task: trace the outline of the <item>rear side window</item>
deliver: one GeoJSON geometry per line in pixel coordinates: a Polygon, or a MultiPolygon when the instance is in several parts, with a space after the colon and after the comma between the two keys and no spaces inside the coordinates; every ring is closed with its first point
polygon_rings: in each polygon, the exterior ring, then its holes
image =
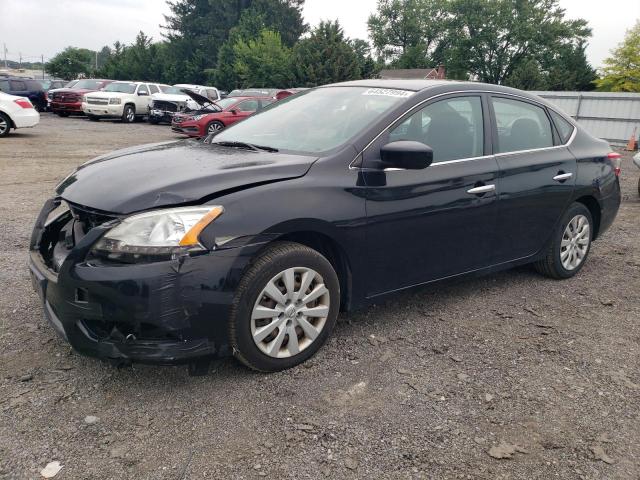
{"type": "Polygon", "coordinates": [[[219,99],[217,92],[213,89],[207,89],[206,91],[206,95],[209,99],[214,101],[219,99]]]}
{"type": "Polygon", "coordinates": [[[159,93],[159,90],[157,86],[151,84],[150,86],[149,84],[149,89],[151,93],[151,94],[158,93],[159,93]]]}
{"type": "Polygon", "coordinates": [[[43,89],[42,85],[39,82],[31,80],[26,82],[27,84],[28,89],[31,91],[38,91],[43,89]]]}
{"type": "Polygon", "coordinates": [[[492,101],[496,119],[498,138],[497,153],[503,153],[551,147],[553,146],[553,138],[551,124],[543,108],[532,104],[516,100],[494,97],[492,101]]]}
{"type": "Polygon", "coordinates": [[[452,160],[484,156],[484,131],[482,106],[480,97],[470,96],[468,97],[458,97],[439,101],[431,104],[412,115],[390,133],[390,141],[409,140],[423,143],[431,147],[434,153],[434,163],[452,160]]]}
{"type": "Polygon", "coordinates": [[[549,110],[552,119],[559,133],[562,144],[566,144],[569,140],[573,132],[574,126],[553,110],[549,110]]]}
{"type": "Polygon", "coordinates": [[[12,92],[13,91],[25,91],[27,90],[26,85],[24,81],[19,81],[11,80],[10,83],[12,92]]]}

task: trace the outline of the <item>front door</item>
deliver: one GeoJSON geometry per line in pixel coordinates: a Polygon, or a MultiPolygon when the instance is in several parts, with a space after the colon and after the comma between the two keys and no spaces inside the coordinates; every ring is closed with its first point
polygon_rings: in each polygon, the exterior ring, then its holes
{"type": "Polygon", "coordinates": [[[494,121],[494,149],[500,170],[499,191],[498,229],[500,233],[495,246],[499,263],[529,257],[542,249],[551,236],[555,226],[570,201],[576,180],[576,159],[564,144],[568,139],[554,129],[546,109],[540,105],[511,97],[494,95],[491,99],[494,121]]]}
{"type": "Polygon", "coordinates": [[[150,100],[150,96],[149,89],[147,84],[141,84],[138,86],[137,93],[135,100],[136,114],[141,115],[145,115],[148,113],[148,109],[150,100]]]}
{"type": "Polygon", "coordinates": [[[367,257],[371,265],[367,295],[372,296],[486,267],[492,264],[491,250],[495,240],[497,185],[498,166],[490,150],[490,124],[487,113],[487,99],[480,94],[450,97],[433,101],[415,113],[410,114],[384,134],[363,153],[361,176],[365,185],[367,216],[367,257]],[[423,170],[383,169],[379,167],[380,149],[384,144],[398,140],[420,141],[430,146],[434,152],[434,164],[423,170]]]}

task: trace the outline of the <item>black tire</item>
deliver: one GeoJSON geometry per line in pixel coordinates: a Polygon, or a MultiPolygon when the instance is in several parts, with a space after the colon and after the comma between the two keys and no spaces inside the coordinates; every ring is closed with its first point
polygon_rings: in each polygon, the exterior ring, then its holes
{"type": "Polygon", "coordinates": [[[11,130],[12,126],[13,125],[11,120],[8,115],[7,115],[2,112],[0,112],[0,123],[2,124],[2,128],[0,131],[0,137],[3,137],[8,136],[11,130]]]}
{"type": "Polygon", "coordinates": [[[212,134],[217,133],[225,128],[225,126],[222,122],[215,120],[208,123],[205,132],[205,136],[208,136],[212,134]]]}
{"type": "Polygon", "coordinates": [[[584,205],[577,202],[572,203],[563,216],[556,230],[553,235],[552,240],[546,251],[545,256],[534,264],[537,271],[545,276],[556,279],[566,279],[575,276],[583,267],[587,260],[590,250],[594,232],[593,220],[589,209],[584,205]],[[580,263],[574,269],[568,269],[564,267],[561,258],[561,245],[565,231],[569,223],[573,219],[580,215],[586,217],[589,225],[589,240],[586,251],[580,263]]]}
{"type": "Polygon", "coordinates": [[[56,112],[57,115],[61,117],[69,117],[69,113],[67,112],[56,112]]]}
{"type": "Polygon", "coordinates": [[[640,179],[639,177],[638,186],[638,193],[640,197],[640,179]]]}
{"type": "Polygon", "coordinates": [[[122,115],[121,120],[124,123],[134,123],[136,119],[135,111],[135,107],[132,105],[128,104],[124,106],[122,115]]]}
{"type": "Polygon", "coordinates": [[[301,244],[290,242],[276,242],[264,250],[253,262],[242,278],[236,291],[232,305],[229,324],[229,339],[235,356],[249,368],[263,372],[274,372],[291,368],[307,360],[315,354],[326,341],[335,325],[340,307],[340,287],[336,273],[329,261],[318,252],[301,244]],[[268,282],[280,273],[294,267],[311,268],[320,275],[329,293],[329,309],[324,326],[316,338],[297,354],[286,358],[277,358],[269,356],[257,347],[251,333],[251,316],[259,296],[268,282]]]}
{"type": "Polygon", "coordinates": [[[91,121],[97,122],[101,119],[97,116],[89,114],[87,114],[87,118],[91,121]]]}
{"type": "Polygon", "coordinates": [[[150,118],[148,118],[148,122],[153,125],[158,125],[159,123],[160,122],[156,119],[150,118]]]}

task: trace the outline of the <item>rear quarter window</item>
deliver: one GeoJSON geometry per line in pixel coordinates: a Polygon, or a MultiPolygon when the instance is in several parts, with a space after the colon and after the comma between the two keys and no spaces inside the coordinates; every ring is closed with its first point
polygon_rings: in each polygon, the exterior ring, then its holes
{"type": "Polygon", "coordinates": [[[9,83],[7,80],[0,80],[0,91],[5,92],[10,92],[9,83]]]}
{"type": "Polygon", "coordinates": [[[560,138],[562,144],[566,144],[569,140],[574,130],[574,126],[553,110],[549,110],[552,119],[558,131],[560,138]]]}

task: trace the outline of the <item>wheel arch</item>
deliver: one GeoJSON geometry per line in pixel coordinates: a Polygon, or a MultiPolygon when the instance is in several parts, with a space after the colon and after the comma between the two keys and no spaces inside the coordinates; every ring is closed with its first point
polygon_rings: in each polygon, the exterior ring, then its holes
{"type": "Polygon", "coordinates": [[[347,311],[351,309],[352,295],[352,270],[350,261],[347,253],[335,239],[325,233],[312,230],[302,230],[284,234],[277,237],[273,241],[286,241],[298,243],[304,245],[317,251],[325,257],[331,264],[335,270],[339,280],[341,296],[341,311],[347,311]]]}
{"type": "Polygon", "coordinates": [[[589,211],[592,217],[594,225],[592,240],[594,240],[598,237],[600,229],[601,217],[602,213],[601,210],[601,206],[598,200],[594,196],[590,195],[584,195],[574,200],[575,202],[583,204],[589,211]]]}
{"type": "Polygon", "coordinates": [[[9,120],[10,128],[16,129],[16,127],[13,119],[9,113],[1,109],[0,108],[0,113],[6,115],[9,120]]]}

